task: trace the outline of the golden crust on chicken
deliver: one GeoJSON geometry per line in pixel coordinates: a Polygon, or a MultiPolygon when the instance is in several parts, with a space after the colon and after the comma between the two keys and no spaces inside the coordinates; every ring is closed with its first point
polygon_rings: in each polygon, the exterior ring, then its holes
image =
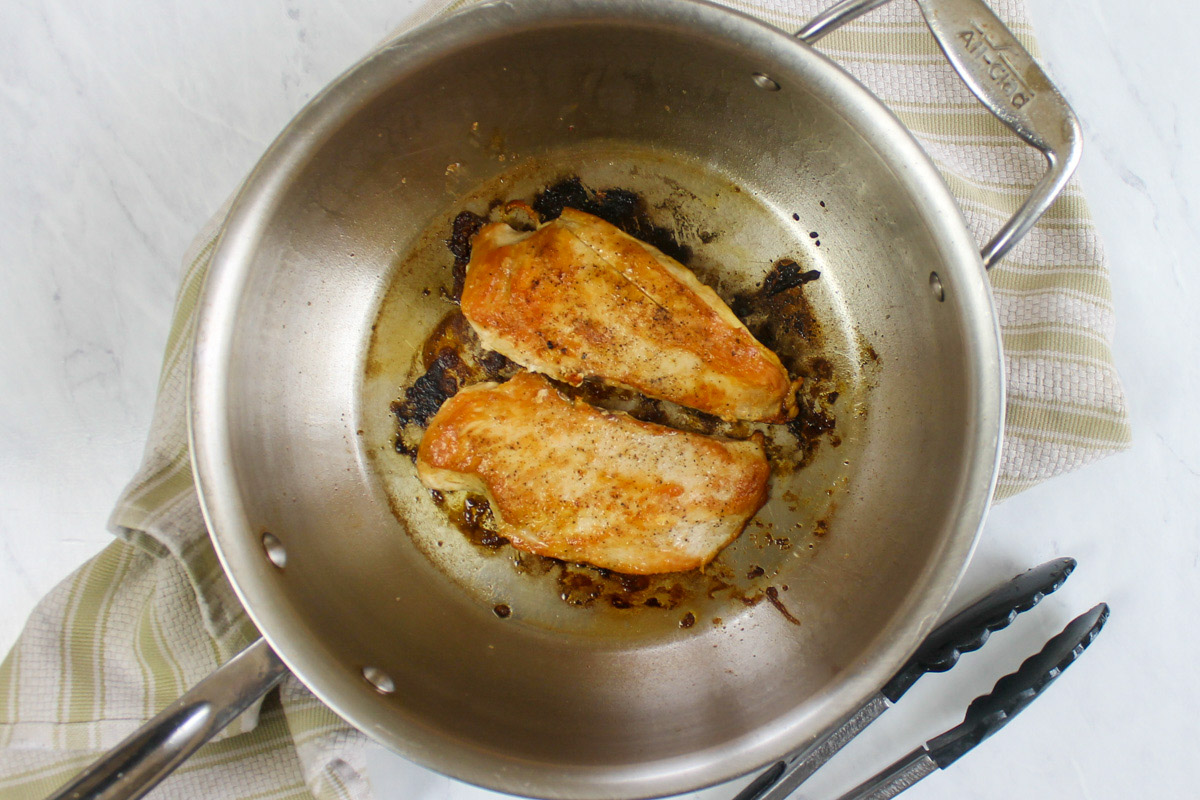
{"type": "Polygon", "coordinates": [[[685,432],[635,419],[623,413],[606,411],[565,396],[543,377],[525,371],[504,384],[484,383],[465,388],[446,401],[430,422],[418,449],[417,473],[424,486],[442,491],[462,490],[487,495],[501,534],[520,550],[634,575],[691,570],[705,565],[740,532],[766,500],[769,469],[760,435],[744,442],[685,432]]]}
{"type": "Polygon", "coordinates": [[[680,263],[595,216],[569,208],[557,219],[528,232],[517,231],[503,223],[488,224],[474,237],[460,307],[485,347],[499,352],[527,368],[576,386],[589,377],[731,420],[784,422],[796,415],[795,388],[777,355],[757,341],[717,294],[680,263]]]}

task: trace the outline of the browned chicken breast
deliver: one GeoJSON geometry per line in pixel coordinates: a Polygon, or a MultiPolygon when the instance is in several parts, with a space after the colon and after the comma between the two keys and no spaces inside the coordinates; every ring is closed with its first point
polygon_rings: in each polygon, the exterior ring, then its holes
{"type": "Polygon", "coordinates": [[[420,444],[417,460],[418,476],[426,487],[443,491],[466,490],[487,495],[502,535],[520,550],[636,575],[689,570],[705,565],[738,534],[765,501],[769,471],[760,435],[749,441],[735,441],[684,432],[596,408],[563,395],[541,376],[523,372],[504,384],[484,383],[468,387],[446,401],[431,421],[420,444]]]}
{"type": "Polygon", "coordinates": [[[517,231],[502,223],[488,224],[474,237],[460,307],[485,347],[499,352],[521,365],[575,386],[589,376],[731,420],[782,422],[796,415],[795,389],[778,357],[754,338],[716,293],[680,263],[596,217],[567,208],[560,217],[531,233],[517,231]]]}

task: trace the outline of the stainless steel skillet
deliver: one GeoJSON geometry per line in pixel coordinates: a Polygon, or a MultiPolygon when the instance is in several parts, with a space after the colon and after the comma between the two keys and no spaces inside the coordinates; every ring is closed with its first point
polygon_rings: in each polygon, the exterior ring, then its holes
{"type": "MultiPolygon", "coordinates": [[[[717,783],[760,766],[812,738],[882,684],[935,623],[967,562],[987,508],[999,455],[1003,413],[1003,375],[997,326],[984,270],[1014,244],[1061,189],[1078,158],[1078,126],[1057,92],[994,17],[975,0],[920,3],[952,63],[995,112],[1048,157],[1051,169],[1028,202],[980,255],[943,180],[900,122],[857,82],[803,41],[726,8],[684,0],[532,1],[481,5],[391,43],[353,68],[302,111],[265,155],[236,202],[205,287],[196,342],[190,421],[197,482],[215,545],[240,597],[267,640],[239,664],[263,692],[283,672],[271,649],[310,689],[355,726],[412,760],[469,782],[516,794],[578,798],[659,796],[717,783]],[[776,258],[796,256],[823,273],[811,294],[828,357],[848,389],[837,418],[844,438],[803,469],[777,476],[760,521],[769,538],[809,542],[818,515],[831,529],[821,546],[773,553],[772,576],[801,625],[792,624],[770,605],[695,599],[701,624],[682,630],[675,615],[566,607],[540,581],[464,551],[447,558],[431,553],[441,524],[401,461],[386,461],[387,409],[426,334],[444,312],[448,261],[437,239],[455,212],[502,196],[519,197],[566,175],[635,190],[694,247],[697,269],[728,294],[752,288],[776,258]],[[506,620],[491,610],[501,598],[515,610],[506,620]]],[[[116,797],[179,762],[223,716],[201,693],[170,713],[175,732],[149,734],[69,789],[108,786],[116,797]]],[[[843,3],[805,29],[808,42],[880,2],[843,3]]],[[[768,557],[750,543],[728,556],[734,567],[768,557]]],[[[251,701],[224,685],[221,702],[251,701]]]]}

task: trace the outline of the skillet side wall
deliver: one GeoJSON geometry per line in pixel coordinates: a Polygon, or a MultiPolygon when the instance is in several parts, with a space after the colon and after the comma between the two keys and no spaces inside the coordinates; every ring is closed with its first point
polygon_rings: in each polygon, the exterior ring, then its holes
{"type": "MultiPolygon", "coordinates": [[[[586,798],[675,793],[731,778],[801,743],[881,684],[935,621],[965,564],[986,508],[999,447],[1002,383],[994,314],[977,255],[943,183],[896,120],[822,57],[749,19],[701,5],[564,3],[535,21],[529,8],[484,8],[379,52],[306,110],[267,155],[236,207],[204,299],[193,409],[193,436],[204,505],[224,563],[257,623],[300,678],[351,722],[404,755],[463,780],[518,794],[586,798]],[[631,622],[625,634],[569,632],[498,618],[433,567],[392,514],[365,451],[363,377],[374,314],[393,277],[411,285],[411,349],[449,307],[426,287],[447,284],[446,272],[398,275],[398,265],[432,220],[454,210],[460,197],[518,164],[549,181],[575,169],[562,155],[589,148],[652,171],[655,158],[677,158],[739,186],[773,213],[760,224],[714,220],[746,239],[811,247],[790,214],[823,201],[820,309],[861,333],[879,355],[852,480],[820,556],[800,559],[782,577],[798,628],[764,602],[724,622],[684,631],[631,622]],[[258,544],[264,530],[278,535],[289,551],[286,569],[271,567],[258,544]],[[390,673],[398,690],[382,698],[360,676],[368,664],[390,673]],[[780,83],[781,91],[764,91],[750,79],[761,70],[780,83]],[[945,303],[933,298],[928,277],[936,269],[946,289],[945,303]],[[614,16],[627,4],[641,19],[614,16]]],[[[785,252],[767,252],[729,265],[728,287],[750,286],[785,252]]]]}

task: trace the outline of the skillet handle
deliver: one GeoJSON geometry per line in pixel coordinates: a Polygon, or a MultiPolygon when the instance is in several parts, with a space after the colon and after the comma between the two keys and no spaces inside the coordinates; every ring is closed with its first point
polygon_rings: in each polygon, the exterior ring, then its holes
{"type": "MultiPolygon", "coordinates": [[[[989,269],[1023,238],[1063,191],[1081,156],[1082,140],[1080,124],[1066,101],[1032,57],[982,0],[916,0],[930,29],[951,65],[983,105],[1021,138],[1044,154],[1049,167],[1023,204],[981,251],[983,265],[989,269]]],[[[843,0],[813,19],[796,37],[811,45],[837,28],[884,4],[890,0],[843,0]]]]}
{"type": "Polygon", "coordinates": [[[287,674],[287,668],[264,640],[259,639],[207,677],[46,800],[136,800],[152,789],[196,750],[274,686],[287,674]]]}

